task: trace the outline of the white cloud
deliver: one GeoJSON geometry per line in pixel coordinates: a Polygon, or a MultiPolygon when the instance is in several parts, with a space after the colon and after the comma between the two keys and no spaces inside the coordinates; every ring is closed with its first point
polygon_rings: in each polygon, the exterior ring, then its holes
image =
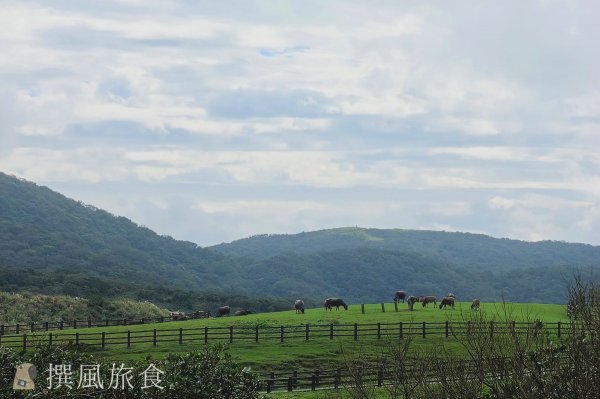
{"type": "MultiPolygon", "coordinates": [[[[236,5],[150,2],[131,0],[103,3],[101,7],[79,2],[44,3],[33,1],[0,4],[0,52],[11,55],[0,64],[0,169],[41,183],[88,184],[100,199],[104,184],[126,184],[119,200],[128,207],[104,200],[112,209],[134,214],[145,225],[151,211],[137,213],[136,190],[145,186],[167,187],[177,193],[193,181],[197,191],[186,196],[184,208],[154,193],[152,210],[168,213],[178,208],[203,218],[224,237],[261,232],[276,232],[356,224],[396,227],[434,226],[532,238],[553,237],[596,242],[600,196],[600,161],[597,39],[600,29],[594,18],[598,7],[582,2],[489,4],[478,8],[467,2],[380,3],[377,7],[359,2],[326,2],[309,7],[286,3],[266,6],[250,2],[236,5]],[[248,101],[260,101],[260,108],[242,100],[229,114],[210,108],[216,99],[243,93],[258,94],[248,101]],[[420,200],[397,199],[407,191],[422,193],[420,200]],[[264,216],[271,209],[278,221],[264,216]],[[266,195],[254,197],[259,187],[266,195]]],[[[177,236],[177,229],[155,219],[156,226],[177,236]]],[[[199,233],[190,224],[185,231],[186,237],[199,233]]]]}

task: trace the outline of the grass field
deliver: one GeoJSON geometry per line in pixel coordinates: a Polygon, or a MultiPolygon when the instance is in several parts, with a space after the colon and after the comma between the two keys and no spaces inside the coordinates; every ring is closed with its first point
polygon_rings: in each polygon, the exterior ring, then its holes
{"type": "MultiPolygon", "coordinates": [[[[326,312],[323,308],[307,309],[305,314],[296,314],[294,310],[235,317],[227,317],[141,325],[90,328],[52,332],[56,341],[62,335],[72,337],[77,330],[82,336],[104,332],[111,336],[123,335],[128,331],[135,333],[156,329],[160,337],[160,331],[184,329],[188,331],[197,331],[199,335],[205,326],[211,328],[235,326],[251,328],[269,326],[282,326],[331,325],[338,326],[360,324],[425,322],[430,323],[459,322],[468,320],[474,314],[470,309],[470,303],[459,302],[454,310],[442,310],[432,307],[424,308],[418,303],[413,312],[408,312],[406,304],[399,304],[398,312],[394,311],[394,303],[385,304],[386,312],[382,312],[380,304],[365,305],[365,314],[361,312],[361,305],[351,305],[347,311],[342,309],[326,312]]],[[[230,343],[224,338],[230,354],[244,366],[251,366],[255,371],[284,370],[303,368],[334,368],[347,353],[364,353],[366,357],[375,356],[389,345],[390,340],[397,342],[398,336],[383,334],[382,339],[364,338],[355,341],[351,335],[330,340],[327,336],[313,337],[308,341],[303,339],[303,329],[299,328],[296,338],[279,343],[279,339],[262,339],[257,343],[252,339],[230,343]]],[[[105,349],[89,348],[98,356],[111,360],[120,361],[162,358],[170,353],[185,352],[201,347],[204,343],[202,339],[184,339],[180,345],[174,337],[172,342],[160,342],[154,347],[151,342],[133,345],[130,349],[122,345],[112,345],[109,340],[105,349]]],[[[502,304],[481,304],[481,312],[489,319],[501,320],[530,321],[538,319],[548,323],[560,321],[568,322],[564,305],[506,303],[502,304]]],[[[438,335],[414,339],[415,348],[436,345],[443,342],[446,347],[460,354],[461,348],[455,340],[438,335]]],[[[46,333],[36,333],[41,342],[47,339],[46,333]]]]}

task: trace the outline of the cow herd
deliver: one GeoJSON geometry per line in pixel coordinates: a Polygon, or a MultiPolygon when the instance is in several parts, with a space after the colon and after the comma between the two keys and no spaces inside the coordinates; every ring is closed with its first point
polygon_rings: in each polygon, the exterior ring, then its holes
{"type": "MultiPolygon", "coordinates": [[[[396,291],[393,298],[395,304],[406,302],[410,311],[412,311],[416,303],[421,303],[425,309],[430,303],[438,307],[438,302],[436,296],[417,296],[409,295],[404,291],[396,291]]],[[[322,303],[326,311],[331,311],[335,307],[337,311],[341,307],[348,311],[348,305],[340,298],[328,298],[322,303]]],[[[441,301],[439,305],[439,309],[443,309],[447,307],[455,308],[456,296],[452,293],[448,293],[441,301]]],[[[200,315],[192,314],[197,317],[191,317],[191,314],[185,314],[181,312],[172,312],[171,316],[173,320],[186,320],[190,318],[196,318],[200,315]]],[[[215,316],[220,317],[230,315],[232,309],[228,306],[222,306],[217,309],[215,316]]],[[[305,305],[303,300],[299,299],[294,302],[294,308],[296,313],[304,314],[305,310],[305,305]]],[[[471,310],[478,310],[480,306],[480,299],[473,299],[471,306],[471,310]]],[[[235,316],[241,316],[254,313],[248,310],[239,310],[234,313],[235,316]]]]}
{"type": "MultiPolygon", "coordinates": [[[[410,311],[412,311],[415,303],[420,302],[423,307],[428,307],[429,304],[433,304],[434,306],[438,306],[438,302],[436,296],[417,296],[409,295],[404,291],[396,291],[393,297],[394,303],[396,304],[400,302],[404,303],[406,302],[410,311]]],[[[348,309],[348,305],[340,298],[327,298],[323,303],[324,311],[332,310],[334,306],[338,311],[341,306],[346,310],[348,309]]],[[[456,296],[452,293],[448,293],[441,301],[439,305],[439,309],[443,309],[447,307],[455,308],[456,296]]],[[[303,300],[299,299],[295,301],[294,306],[296,313],[304,313],[304,304],[303,300]]],[[[473,299],[471,306],[471,310],[478,310],[480,306],[480,299],[473,299]]]]}

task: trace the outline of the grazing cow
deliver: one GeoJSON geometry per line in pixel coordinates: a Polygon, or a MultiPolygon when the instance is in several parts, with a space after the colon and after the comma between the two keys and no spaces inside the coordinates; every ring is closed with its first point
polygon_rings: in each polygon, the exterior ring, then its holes
{"type": "Polygon", "coordinates": [[[421,298],[422,306],[426,308],[429,303],[433,303],[435,307],[436,305],[437,307],[437,300],[435,296],[425,296],[421,298]]]}
{"type": "Polygon", "coordinates": [[[295,309],[297,314],[300,313],[304,314],[304,301],[299,299],[295,301],[294,306],[295,309]]]}
{"type": "Polygon", "coordinates": [[[456,299],[456,297],[454,293],[449,293],[445,296],[448,297],[450,297],[456,299]]]}
{"type": "Polygon", "coordinates": [[[478,299],[473,299],[471,307],[472,310],[478,310],[480,306],[480,300],[478,299]]]}
{"type": "Polygon", "coordinates": [[[397,291],[394,296],[393,299],[395,303],[397,303],[401,300],[403,304],[407,295],[405,291],[397,291]]]}
{"type": "Polygon", "coordinates": [[[453,309],[455,305],[455,301],[454,297],[450,297],[448,296],[444,298],[443,298],[439,306],[440,309],[447,307],[445,306],[451,306],[453,309]]]}
{"type": "Polygon", "coordinates": [[[414,304],[419,301],[417,300],[420,298],[413,296],[409,296],[406,302],[407,302],[409,310],[409,311],[413,311],[414,304]]]}
{"type": "Polygon", "coordinates": [[[234,316],[242,316],[252,314],[253,312],[249,310],[239,310],[234,313],[234,316]]]}
{"type": "Polygon", "coordinates": [[[327,298],[324,302],[323,306],[324,306],[326,310],[332,310],[332,307],[336,306],[336,310],[339,310],[339,306],[343,306],[346,311],[348,308],[347,304],[341,299],[339,298],[327,298]]]}
{"type": "Polygon", "coordinates": [[[217,317],[225,316],[230,314],[231,308],[228,306],[222,306],[217,309],[217,317]]]}
{"type": "Polygon", "coordinates": [[[189,318],[185,313],[178,311],[174,312],[170,312],[170,316],[173,321],[177,321],[188,320],[189,318]]]}

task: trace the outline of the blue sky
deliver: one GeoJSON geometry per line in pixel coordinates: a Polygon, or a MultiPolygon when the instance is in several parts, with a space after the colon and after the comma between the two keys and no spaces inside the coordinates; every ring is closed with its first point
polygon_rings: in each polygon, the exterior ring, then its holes
{"type": "Polygon", "coordinates": [[[344,226],[467,231],[527,240],[552,239],[600,244],[600,25],[600,6],[595,1],[380,1],[369,3],[358,1],[217,1],[2,1],[0,9],[0,170],[38,183],[171,236],[207,245],[263,233],[289,233],[344,226]]]}

